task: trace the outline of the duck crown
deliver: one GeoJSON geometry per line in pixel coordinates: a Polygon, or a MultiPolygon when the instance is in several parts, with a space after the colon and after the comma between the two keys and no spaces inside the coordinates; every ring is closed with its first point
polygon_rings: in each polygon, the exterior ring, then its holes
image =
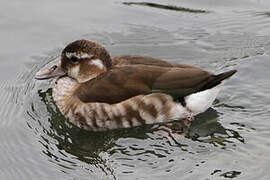
{"type": "Polygon", "coordinates": [[[112,65],[112,61],[109,52],[103,46],[98,43],[94,41],[87,40],[81,39],[83,40],[77,40],[69,44],[63,49],[62,54],[62,65],[64,65],[66,61],[72,60],[71,61],[74,63],[78,62],[83,59],[89,58],[89,59],[93,58],[94,59],[100,59],[102,62],[106,67],[106,68],[110,68],[112,65]]]}

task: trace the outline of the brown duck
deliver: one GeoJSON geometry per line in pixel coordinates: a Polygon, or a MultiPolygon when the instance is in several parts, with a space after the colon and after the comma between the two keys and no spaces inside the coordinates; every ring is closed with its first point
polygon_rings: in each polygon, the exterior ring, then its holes
{"type": "Polygon", "coordinates": [[[221,82],[234,74],[237,70],[233,70],[216,75],[200,68],[188,65],[172,63],[150,57],[129,55],[115,57],[111,59],[110,55],[106,49],[96,42],[87,40],[78,40],[66,46],[62,52],[60,61],[55,65],[48,69],[40,70],[35,77],[37,79],[45,79],[58,77],[53,90],[53,98],[62,114],[71,122],[77,126],[88,130],[97,131],[101,131],[119,128],[126,128],[148,124],[167,122],[181,119],[192,120],[194,116],[205,111],[211,106],[219,91],[221,82]]]}

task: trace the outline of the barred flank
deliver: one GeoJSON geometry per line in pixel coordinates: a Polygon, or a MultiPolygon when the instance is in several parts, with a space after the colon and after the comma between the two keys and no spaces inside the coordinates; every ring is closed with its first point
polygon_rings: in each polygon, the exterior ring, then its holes
{"type": "Polygon", "coordinates": [[[188,112],[186,110],[181,104],[174,102],[172,97],[168,95],[160,93],[155,93],[147,95],[139,95],[124,101],[120,103],[115,104],[99,103],[84,103],[77,97],[72,94],[72,93],[76,87],[76,83],[74,83],[72,79],[68,78],[61,78],[54,88],[53,93],[54,99],[61,112],[69,121],[77,126],[88,130],[95,131],[101,131],[119,128],[126,128],[143,125],[144,124],[151,124],[165,122],[181,118],[186,117],[188,112]]]}

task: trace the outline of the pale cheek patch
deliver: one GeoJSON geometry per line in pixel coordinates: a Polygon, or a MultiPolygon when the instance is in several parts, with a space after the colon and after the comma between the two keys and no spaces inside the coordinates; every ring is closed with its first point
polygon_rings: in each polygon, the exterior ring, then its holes
{"type": "Polygon", "coordinates": [[[78,78],[80,69],[80,66],[78,65],[73,67],[72,67],[69,72],[69,75],[74,78],[76,78],[74,79],[78,78]]]}
{"type": "Polygon", "coordinates": [[[89,64],[97,66],[99,69],[104,69],[104,66],[101,60],[100,59],[96,59],[96,60],[89,61],[91,62],[89,64]]]}

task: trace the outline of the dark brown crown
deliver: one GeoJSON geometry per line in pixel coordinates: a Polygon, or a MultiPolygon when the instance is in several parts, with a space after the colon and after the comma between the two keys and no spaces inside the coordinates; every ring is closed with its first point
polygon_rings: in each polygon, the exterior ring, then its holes
{"type": "Polygon", "coordinates": [[[99,59],[102,60],[102,61],[107,68],[110,68],[112,65],[112,61],[109,52],[101,45],[94,41],[87,40],[81,39],[83,40],[77,40],[67,45],[62,52],[62,56],[63,55],[68,52],[69,53],[79,53],[77,52],[87,53],[91,55],[94,55],[94,57],[99,59]]]}

